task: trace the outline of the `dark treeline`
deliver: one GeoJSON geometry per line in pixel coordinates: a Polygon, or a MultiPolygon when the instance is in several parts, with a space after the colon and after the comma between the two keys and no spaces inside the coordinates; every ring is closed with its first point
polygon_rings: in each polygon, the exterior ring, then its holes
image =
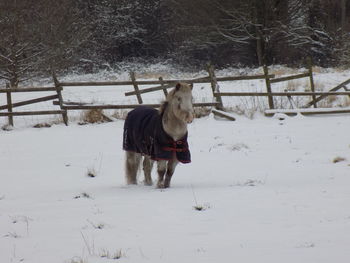
{"type": "Polygon", "coordinates": [[[185,66],[198,67],[209,61],[218,67],[232,66],[258,66],[264,64],[285,64],[291,66],[303,65],[306,57],[311,57],[316,65],[331,66],[350,64],[350,22],[348,18],[350,14],[350,0],[73,0],[0,0],[0,78],[10,81],[14,86],[29,72],[44,72],[52,66],[57,69],[78,68],[89,71],[110,65],[115,66],[118,62],[133,59],[152,61],[162,59],[185,66]]]}

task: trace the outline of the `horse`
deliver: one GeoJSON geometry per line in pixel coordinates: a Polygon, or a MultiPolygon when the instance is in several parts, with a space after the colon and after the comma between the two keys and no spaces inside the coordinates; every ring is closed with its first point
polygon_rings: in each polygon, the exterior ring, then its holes
{"type": "Polygon", "coordinates": [[[193,100],[192,93],[193,85],[185,83],[177,83],[175,87],[169,93],[166,99],[161,105],[159,110],[146,106],[139,106],[129,112],[124,123],[123,142],[123,149],[126,153],[125,170],[127,184],[137,184],[137,174],[143,156],[144,185],[153,185],[151,174],[153,165],[156,160],[157,164],[157,171],[158,175],[157,188],[168,188],[172,177],[179,162],[184,163],[191,163],[191,156],[187,140],[188,134],[187,125],[193,121],[194,117],[194,113],[192,101],[193,100]]]}

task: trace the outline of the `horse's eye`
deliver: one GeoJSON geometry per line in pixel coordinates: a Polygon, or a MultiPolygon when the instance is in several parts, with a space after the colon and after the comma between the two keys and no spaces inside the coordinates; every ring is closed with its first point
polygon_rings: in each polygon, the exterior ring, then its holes
{"type": "Polygon", "coordinates": [[[178,102],[181,102],[183,100],[181,99],[183,98],[179,97],[177,98],[178,102]]]}

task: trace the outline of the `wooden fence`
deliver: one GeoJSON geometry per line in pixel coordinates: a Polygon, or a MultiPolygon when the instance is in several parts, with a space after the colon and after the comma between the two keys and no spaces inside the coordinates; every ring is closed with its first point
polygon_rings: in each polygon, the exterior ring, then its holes
{"type": "Polygon", "coordinates": [[[68,125],[68,121],[67,112],[65,109],[56,110],[34,111],[13,111],[13,108],[47,101],[58,99],[62,102],[62,97],[61,93],[62,89],[54,87],[24,88],[19,89],[11,88],[8,84],[6,89],[0,89],[0,93],[6,93],[7,101],[7,105],[0,105],[0,110],[4,110],[7,109],[7,112],[0,112],[0,116],[7,116],[9,125],[13,126],[14,124],[13,117],[16,116],[40,115],[46,115],[61,114],[63,118],[65,124],[68,125]],[[56,93],[56,94],[28,100],[14,103],[12,101],[12,93],[33,92],[43,92],[51,91],[56,93]]]}
{"type": "MultiPolygon", "coordinates": [[[[168,94],[167,89],[174,87],[179,82],[185,82],[190,84],[199,83],[210,83],[214,95],[218,88],[218,82],[242,80],[264,79],[265,75],[247,76],[236,76],[215,78],[213,67],[209,66],[208,69],[209,76],[193,79],[178,79],[166,80],[161,77],[157,80],[142,80],[136,81],[135,73],[131,72],[130,75],[131,81],[102,82],[59,82],[54,75],[54,80],[56,88],[90,86],[123,86],[130,85],[134,87],[134,91],[126,92],[124,96],[136,96],[139,104],[143,104],[142,94],[158,91],[163,91],[165,98],[168,94]],[[159,85],[154,87],[140,89],[140,87],[145,85],[159,85]]],[[[127,109],[134,108],[139,105],[132,104],[130,105],[82,105],[82,103],[76,103],[78,105],[71,105],[75,103],[68,104],[64,102],[62,109],[73,110],[103,109],[127,109]]],[[[194,103],[194,107],[212,107],[223,108],[223,106],[221,98],[216,96],[216,102],[198,103],[194,103]]],[[[152,107],[159,107],[161,104],[145,104],[152,107]]],[[[270,79],[274,77],[274,75],[269,75],[270,79]]]]}
{"type": "MultiPolygon", "coordinates": [[[[172,79],[166,80],[161,77],[157,80],[137,80],[135,72],[130,72],[130,81],[112,81],[90,82],[60,82],[54,72],[53,77],[54,87],[20,88],[15,89],[8,86],[4,89],[0,89],[0,93],[6,93],[7,99],[7,104],[0,106],[0,110],[7,110],[7,112],[0,112],[0,116],[8,116],[9,124],[13,126],[13,116],[58,114],[62,115],[64,123],[68,126],[68,118],[67,111],[74,110],[109,109],[131,109],[136,107],[141,104],[159,108],[160,104],[144,104],[142,94],[157,91],[163,91],[165,98],[168,93],[168,89],[174,87],[178,82],[197,83],[209,83],[211,87],[212,93],[216,102],[194,103],[194,107],[215,107],[218,111],[213,111],[214,113],[225,117],[222,97],[229,96],[263,96],[267,97],[270,110],[273,112],[275,107],[273,98],[277,96],[286,96],[290,98],[293,96],[311,96],[311,101],[304,106],[306,107],[317,106],[317,102],[331,95],[350,95],[350,91],[345,86],[350,83],[350,79],[340,84],[328,92],[316,92],[313,80],[313,75],[311,63],[310,62],[307,72],[289,76],[277,78],[273,74],[269,74],[268,67],[263,67],[264,74],[251,76],[239,76],[217,77],[212,66],[207,67],[208,76],[192,79],[172,79]],[[83,87],[96,86],[133,86],[133,91],[125,92],[125,96],[136,96],[138,104],[113,104],[91,105],[87,103],[77,102],[66,102],[62,96],[62,92],[65,87],[83,87]],[[227,81],[250,80],[256,80],[264,78],[266,86],[266,92],[220,92],[218,83],[227,81]],[[301,78],[309,78],[311,90],[311,92],[274,92],[271,86],[275,83],[293,80],[301,78]],[[53,104],[59,106],[59,110],[14,112],[12,108],[41,102],[53,100],[53,104]],[[20,102],[13,103],[11,94],[17,92],[40,92],[43,91],[54,91],[54,95],[47,96],[20,102]],[[149,88],[139,88],[145,85],[157,85],[149,88]],[[338,92],[342,88],[346,90],[343,92],[338,92]]],[[[235,119],[230,116],[225,116],[229,119],[235,119]]]]}
{"type": "MultiPolygon", "coordinates": [[[[275,76],[269,74],[268,67],[266,66],[263,67],[264,74],[263,77],[265,80],[266,88],[266,92],[214,92],[214,96],[218,97],[227,96],[266,96],[268,99],[268,104],[270,109],[275,109],[273,97],[278,96],[285,96],[289,97],[294,96],[305,96],[309,95],[312,96],[312,100],[315,102],[317,93],[315,93],[315,88],[313,79],[313,75],[311,63],[309,63],[308,71],[300,74],[292,75],[278,78],[274,78],[275,76]],[[289,81],[297,79],[301,79],[302,78],[309,78],[311,90],[311,92],[273,92],[272,88],[272,84],[282,82],[289,81]]],[[[316,107],[316,103],[312,104],[316,107]]],[[[325,95],[323,92],[321,95],[325,95]]]]}
{"type": "Polygon", "coordinates": [[[350,79],[347,80],[338,85],[327,92],[319,92],[315,91],[315,87],[314,83],[312,65],[310,60],[308,60],[308,67],[307,72],[302,73],[278,78],[274,78],[274,76],[269,74],[267,65],[263,67],[265,83],[266,85],[266,92],[214,92],[214,96],[216,97],[235,96],[233,97],[254,96],[263,96],[268,98],[269,110],[264,111],[266,116],[271,116],[278,112],[282,112],[289,115],[294,115],[300,112],[306,115],[317,114],[345,113],[350,113],[350,109],[341,109],[299,110],[293,109],[289,110],[283,109],[275,109],[274,102],[273,98],[280,96],[287,97],[291,102],[293,96],[311,96],[311,101],[306,104],[301,108],[308,108],[312,106],[317,109],[317,103],[322,100],[329,96],[336,96],[343,95],[350,96],[350,89],[346,87],[350,83],[350,79]],[[309,78],[311,92],[291,92],[287,91],[283,92],[274,92],[272,89],[272,84],[282,82],[289,81],[303,78],[309,78]],[[346,91],[343,92],[337,91],[342,88],[346,91]]]}

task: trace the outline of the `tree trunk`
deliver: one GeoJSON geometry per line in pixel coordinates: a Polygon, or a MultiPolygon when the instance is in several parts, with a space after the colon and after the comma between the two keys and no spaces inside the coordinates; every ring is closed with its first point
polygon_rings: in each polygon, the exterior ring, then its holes
{"type": "Polygon", "coordinates": [[[345,30],[346,26],[346,0],[341,0],[341,24],[342,32],[344,35],[346,28],[345,30]]]}
{"type": "Polygon", "coordinates": [[[263,66],[265,64],[264,62],[263,47],[263,43],[262,36],[259,30],[258,26],[256,26],[256,49],[258,62],[259,66],[263,66]]]}

